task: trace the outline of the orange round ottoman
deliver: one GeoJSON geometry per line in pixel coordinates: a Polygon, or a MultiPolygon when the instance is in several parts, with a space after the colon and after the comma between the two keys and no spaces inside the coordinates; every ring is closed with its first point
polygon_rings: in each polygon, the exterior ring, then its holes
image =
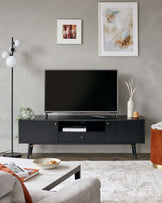
{"type": "Polygon", "coordinates": [[[151,162],[153,163],[153,167],[156,168],[161,169],[162,171],[162,130],[155,129],[151,129],[151,162]]]}

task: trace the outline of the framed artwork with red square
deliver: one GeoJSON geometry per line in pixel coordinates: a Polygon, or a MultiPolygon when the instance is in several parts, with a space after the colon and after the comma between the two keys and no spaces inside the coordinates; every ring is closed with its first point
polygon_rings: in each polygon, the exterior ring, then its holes
{"type": "Polygon", "coordinates": [[[81,27],[82,21],[77,19],[58,19],[57,22],[57,44],[81,44],[82,42],[82,36],[81,31],[82,33],[81,27]]]}

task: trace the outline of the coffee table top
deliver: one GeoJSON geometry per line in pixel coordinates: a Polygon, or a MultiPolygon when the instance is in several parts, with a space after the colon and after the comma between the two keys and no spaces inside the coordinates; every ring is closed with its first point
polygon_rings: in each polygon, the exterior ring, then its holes
{"type": "MultiPolygon", "coordinates": [[[[79,171],[80,171],[80,165],[77,164],[69,161],[63,162],[65,161],[61,162],[59,166],[55,168],[46,170],[39,169],[39,175],[37,175],[34,177],[33,177],[25,182],[24,182],[26,187],[30,190],[31,189],[35,189],[39,190],[44,189],[49,190],[61,182],[65,179],[69,177],[79,171]]],[[[33,159],[26,159],[16,158],[0,157],[0,163],[7,163],[12,161],[17,165],[23,168],[38,168],[38,166],[37,165],[33,163],[33,159]]]]}

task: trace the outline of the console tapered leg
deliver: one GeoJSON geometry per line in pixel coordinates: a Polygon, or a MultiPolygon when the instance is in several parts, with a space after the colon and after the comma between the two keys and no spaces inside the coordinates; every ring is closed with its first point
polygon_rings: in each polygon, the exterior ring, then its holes
{"type": "Polygon", "coordinates": [[[28,153],[27,157],[29,160],[30,156],[31,154],[32,156],[33,146],[35,145],[31,144],[28,144],[28,153]]]}
{"type": "Polygon", "coordinates": [[[136,146],[136,144],[131,144],[132,148],[132,153],[135,159],[137,159],[136,146]]]}
{"type": "Polygon", "coordinates": [[[134,144],[134,155],[135,159],[137,159],[136,146],[136,144],[134,144]]]}
{"type": "Polygon", "coordinates": [[[132,153],[134,157],[134,149],[133,144],[131,144],[132,148],[132,153]]]}

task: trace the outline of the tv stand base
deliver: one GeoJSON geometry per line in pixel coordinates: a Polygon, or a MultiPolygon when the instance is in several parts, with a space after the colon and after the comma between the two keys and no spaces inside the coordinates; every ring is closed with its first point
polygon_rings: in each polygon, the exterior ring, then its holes
{"type": "MultiPolygon", "coordinates": [[[[29,159],[32,155],[34,144],[28,144],[28,151],[27,158],[29,159]]],[[[131,144],[132,148],[132,153],[134,158],[137,159],[136,146],[136,144],[131,144]]]]}

